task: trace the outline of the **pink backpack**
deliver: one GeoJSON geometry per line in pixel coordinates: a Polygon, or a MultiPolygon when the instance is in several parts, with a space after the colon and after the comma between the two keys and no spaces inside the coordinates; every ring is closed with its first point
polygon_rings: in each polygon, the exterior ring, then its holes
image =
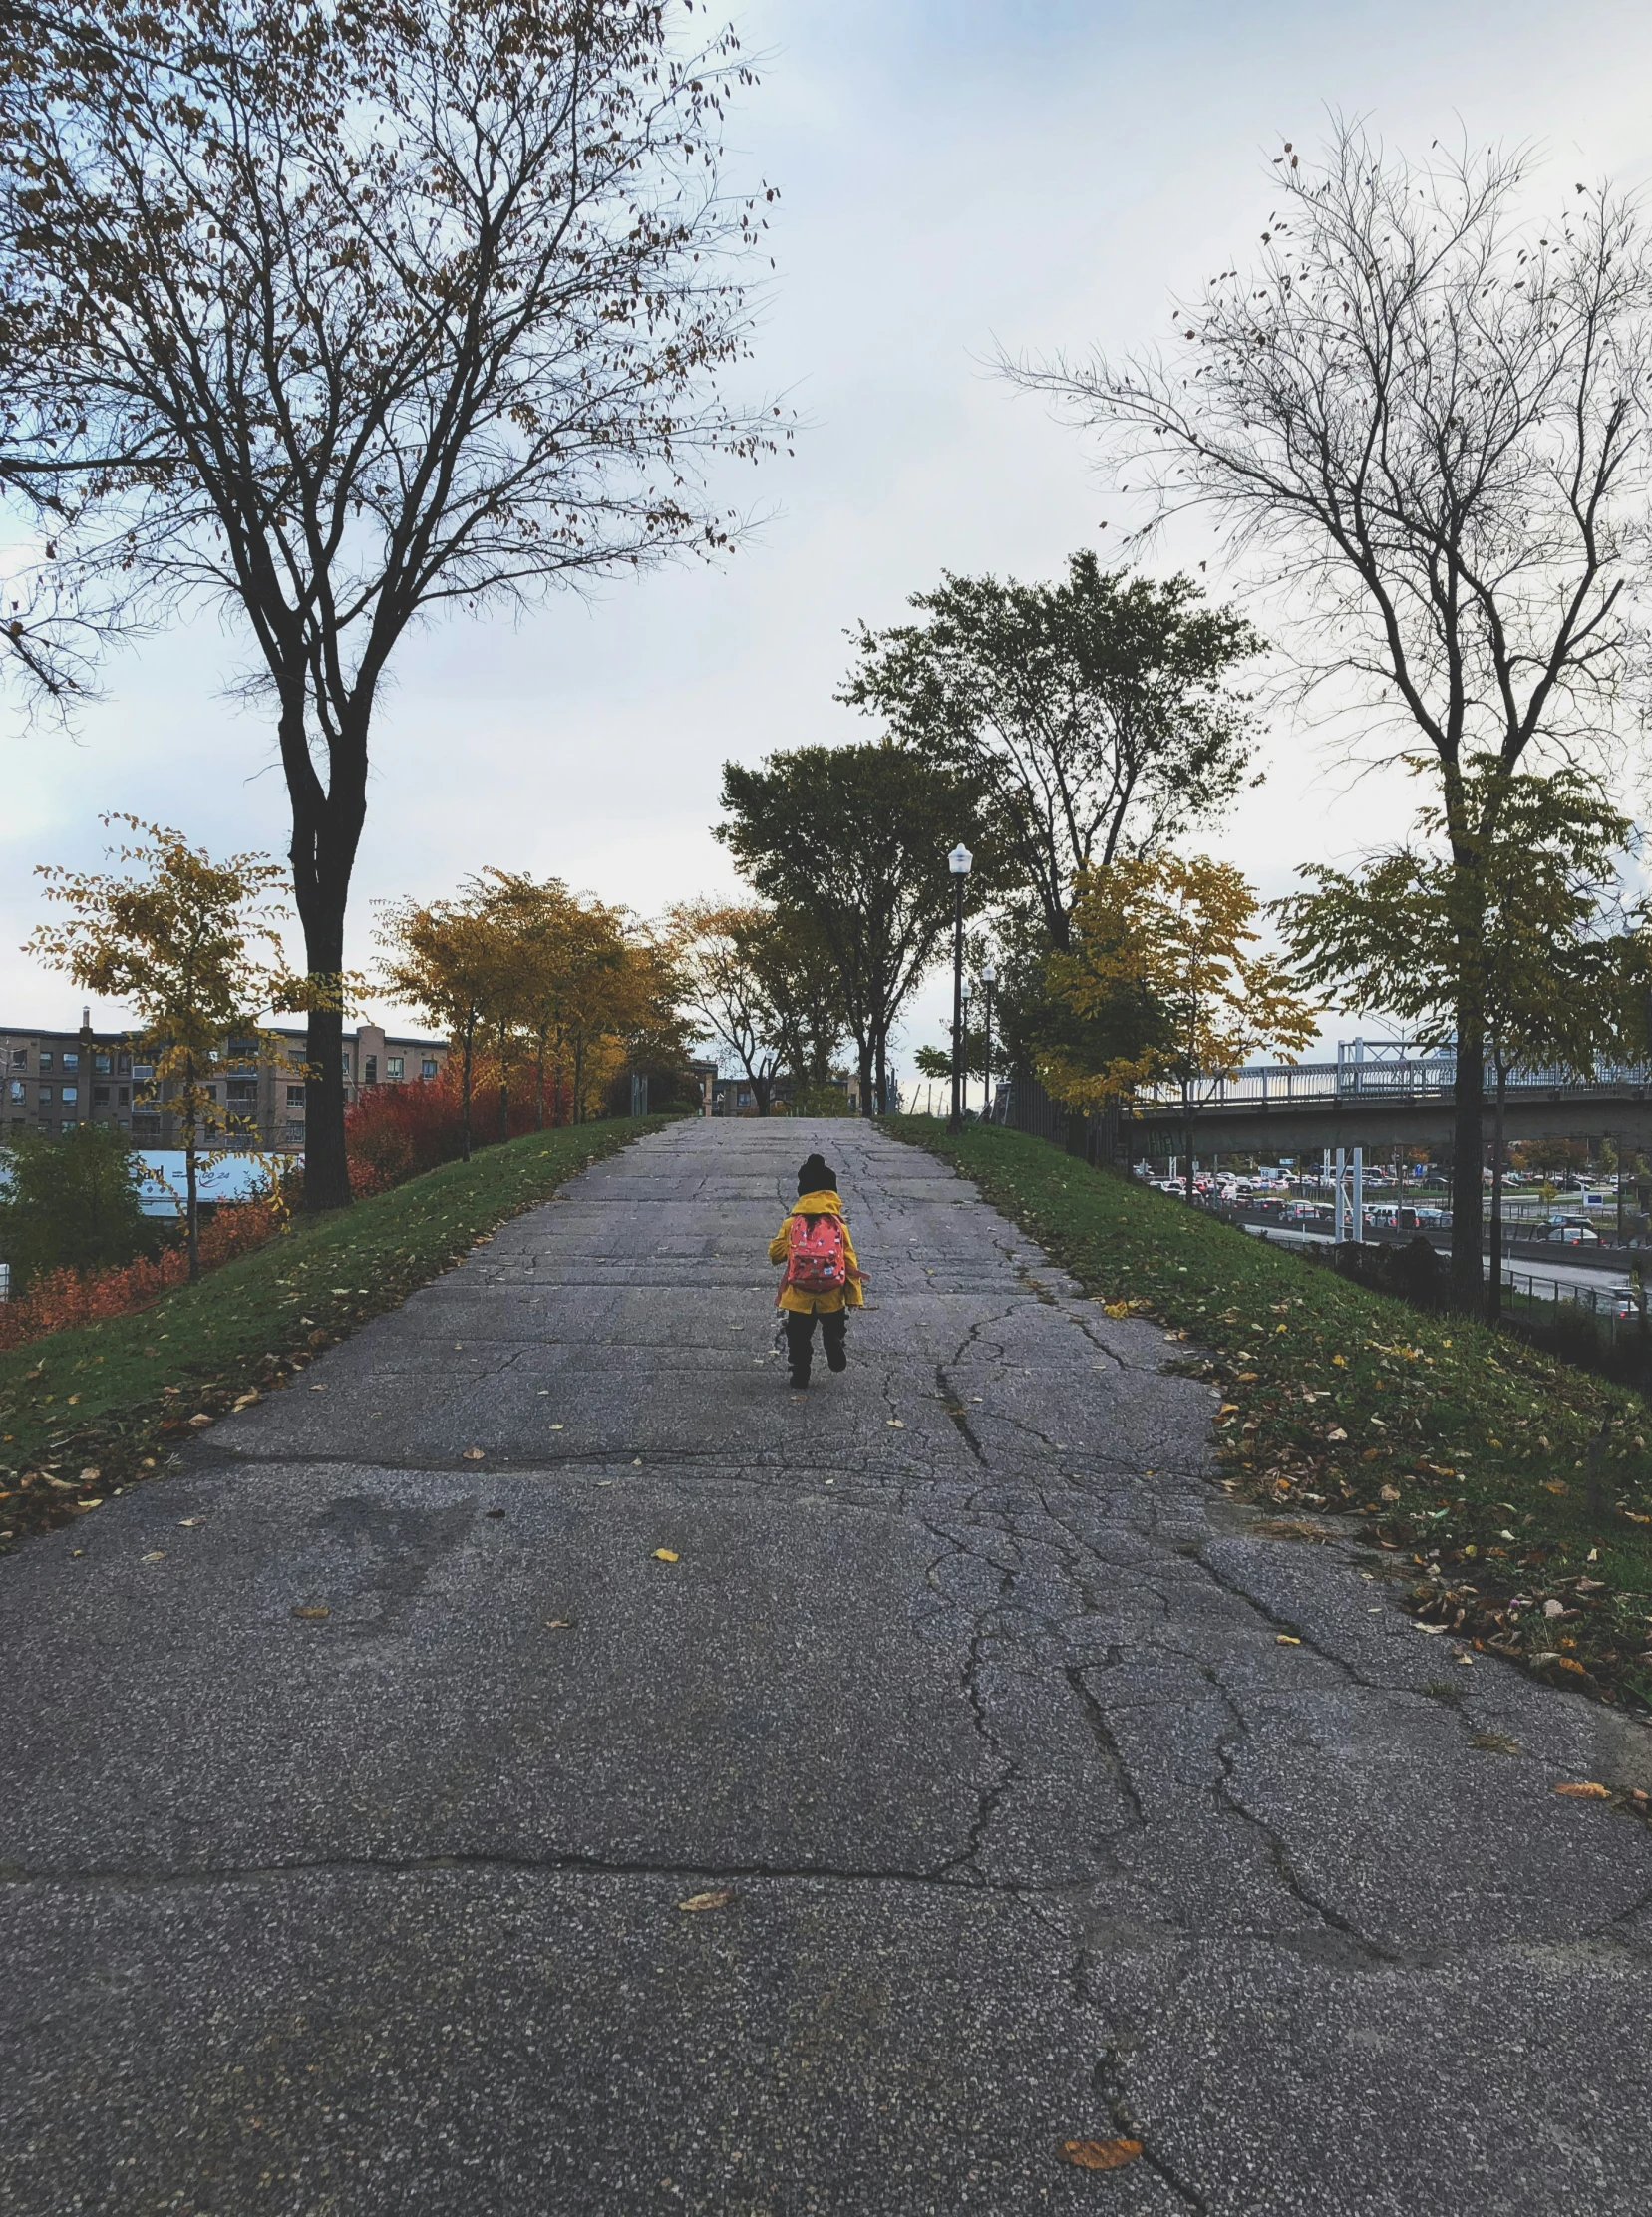
{"type": "Polygon", "coordinates": [[[847,1261],[842,1223],[836,1216],[826,1214],[811,1217],[793,1215],[790,1219],[788,1264],[785,1282],[800,1292],[818,1295],[843,1291],[847,1281],[847,1261]]]}

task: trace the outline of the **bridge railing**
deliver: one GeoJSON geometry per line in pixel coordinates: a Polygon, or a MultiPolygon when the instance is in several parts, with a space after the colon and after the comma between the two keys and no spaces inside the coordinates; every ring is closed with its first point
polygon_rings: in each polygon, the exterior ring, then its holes
{"type": "MultiPolygon", "coordinates": [[[[1440,1100],[1452,1095],[1457,1070],[1453,1056],[1439,1056],[1405,1061],[1316,1063],[1248,1067],[1225,1079],[1199,1082],[1195,1094],[1196,1109],[1225,1106],[1302,1105],[1373,1099],[1440,1100]]],[[[1506,1086],[1510,1097],[1527,1091],[1562,1092],[1585,1096],[1601,1087],[1643,1087],[1652,1082],[1648,1065],[1599,1065],[1592,1082],[1579,1082],[1573,1074],[1551,1068],[1511,1074],[1506,1086]]],[[[1134,1098],[1136,1110],[1176,1108],[1181,1099],[1179,1086],[1168,1084],[1139,1089],[1134,1098]]],[[[1495,1072],[1488,1066],[1485,1074],[1487,1099],[1495,1092],[1495,1072]]]]}

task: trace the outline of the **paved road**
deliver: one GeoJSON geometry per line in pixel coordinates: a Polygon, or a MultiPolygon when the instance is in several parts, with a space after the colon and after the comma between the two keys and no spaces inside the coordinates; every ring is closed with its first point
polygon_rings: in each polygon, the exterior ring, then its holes
{"type": "Polygon", "coordinates": [[[1151,1325],[1111,1322],[939,1163],[857,1128],[682,1124],[597,1168],[271,1401],[212,1431],[189,1467],[1,1565],[0,1740],[13,1785],[0,1814],[0,2195],[18,2215],[591,2217],[1119,2211],[1643,2214],[1652,2149],[1652,1832],[1551,1788],[1575,1776],[1652,1782],[1644,1744],[1626,1726],[1415,1630],[1357,1556],[1251,1536],[1204,1475],[1210,1392],[1159,1371],[1168,1349],[1151,1325]],[[853,1325],[851,1371],[793,1398],[773,1352],[765,1247],[805,1150],[835,1155],[876,1305],[853,1325]],[[1147,2154],[1107,2175],[1064,2164],[1059,2143],[1133,2126],[1147,2154]]]}

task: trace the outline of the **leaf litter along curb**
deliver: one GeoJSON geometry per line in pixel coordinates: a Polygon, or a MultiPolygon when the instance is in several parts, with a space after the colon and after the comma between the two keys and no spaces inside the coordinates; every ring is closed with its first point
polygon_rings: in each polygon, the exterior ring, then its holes
{"type": "Polygon", "coordinates": [[[61,1527],[133,1484],[164,1474],[173,1447],[293,1381],[320,1354],[488,1244],[500,1222],[549,1200],[569,1178],[671,1119],[659,1116],[580,1125],[532,1134],[479,1151],[470,1164],[450,1163],[326,1218],[299,1219],[290,1231],[142,1311],[57,1333],[0,1356],[0,1554],[11,1552],[23,1538],[61,1527]]]}
{"type": "Polygon", "coordinates": [[[1315,1519],[1346,1519],[1383,1557],[1402,1604],[1459,1652],[1496,1652],[1546,1680],[1631,1710],[1652,1710],[1652,1421],[1644,1399],[1474,1322],[1416,1311],[1112,1171],[1098,1171],[1041,1140],[989,1125],[952,1137],[927,1119],[897,1118],[883,1128],[946,1159],[1031,1235],[1113,1316],[1152,1319],[1188,1350],[1180,1369],[1221,1389],[1215,1424],[1218,1482],[1232,1499],[1268,1510],[1273,1537],[1315,1519]]]}

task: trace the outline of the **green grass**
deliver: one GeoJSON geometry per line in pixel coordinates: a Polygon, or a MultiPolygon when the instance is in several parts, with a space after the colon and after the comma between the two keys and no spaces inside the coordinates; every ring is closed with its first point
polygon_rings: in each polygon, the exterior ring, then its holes
{"type": "Polygon", "coordinates": [[[0,1356],[0,1553],[31,1533],[57,1526],[164,1466],[169,1446],[243,1398],[275,1389],[311,1358],[458,1262],[501,1222],[550,1196],[570,1176],[669,1118],[606,1121],[527,1136],[481,1150],[469,1164],[452,1163],[344,1211],[297,1220],[281,1237],[136,1314],[58,1333],[0,1356]]]}
{"type": "Polygon", "coordinates": [[[886,1128],[950,1160],[1114,1313],[1142,1312],[1189,1341],[1189,1366],[1223,1390],[1214,1442],[1223,1489],[1289,1520],[1329,1514],[1357,1516],[1366,1536],[1405,1569],[1409,1605],[1469,1640],[1525,1662],[1544,1676],[1638,1708],[1652,1707],[1652,1423],[1644,1399],[1478,1324],[1414,1310],[1110,1171],[1098,1171],[1035,1138],[987,1126],[952,1137],[928,1118],[898,1118],[886,1128]],[[1596,1501],[1590,1502],[1590,1446],[1597,1447],[1596,1501]]]}

